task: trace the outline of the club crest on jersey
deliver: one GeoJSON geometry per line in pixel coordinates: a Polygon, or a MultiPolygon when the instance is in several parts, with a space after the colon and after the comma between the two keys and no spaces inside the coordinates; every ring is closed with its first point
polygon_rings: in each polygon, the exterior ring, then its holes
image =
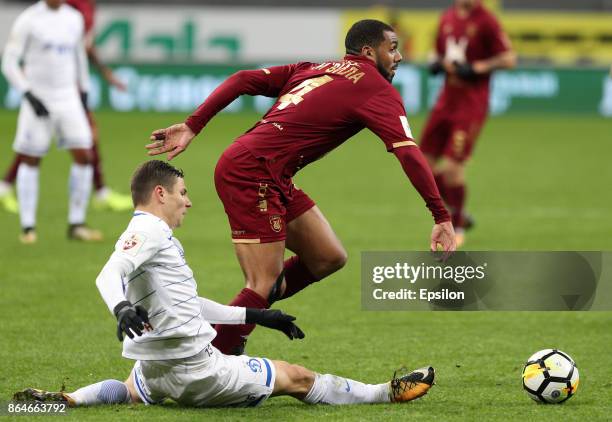
{"type": "Polygon", "coordinates": [[[262,372],[262,367],[261,363],[258,359],[254,358],[251,358],[247,363],[247,365],[251,370],[252,371],[256,373],[258,372],[262,372]]]}
{"type": "Polygon", "coordinates": [[[130,255],[135,256],[138,252],[144,243],[146,239],[144,235],[137,233],[130,233],[125,239],[122,246],[122,251],[130,255]]]}
{"type": "Polygon", "coordinates": [[[272,215],[274,216],[270,216],[270,224],[273,231],[279,233],[282,229],[282,220],[280,216],[278,215],[272,215]]]}

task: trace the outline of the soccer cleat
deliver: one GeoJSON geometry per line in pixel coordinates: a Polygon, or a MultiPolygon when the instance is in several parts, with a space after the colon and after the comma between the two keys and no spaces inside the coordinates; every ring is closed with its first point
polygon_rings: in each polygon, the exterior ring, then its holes
{"type": "Polygon", "coordinates": [[[131,196],[118,193],[108,188],[103,188],[94,196],[93,203],[94,208],[100,210],[109,210],[118,212],[132,210],[133,206],[131,196]]]}
{"type": "Polygon", "coordinates": [[[32,227],[27,227],[29,228],[24,228],[21,234],[20,235],[19,239],[22,244],[33,244],[37,242],[37,237],[35,229],[32,227]]]}
{"type": "MultiPolygon", "coordinates": [[[[416,399],[425,395],[434,383],[435,371],[433,367],[425,367],[412,371],[410,374],[398,377],[396,370],[390,383],[390,396],[391,402],[406,402],[416,399]]],[[[398,371],[406,370],[403,368],[398,371]]]]}
{"type": "Polygon", "coordinates": [[[14,393],[12,400],[17,401],[24,401],[47,402],[67,402],[69,407],[74,407],[76,404],[74,400],[67,394],[63,392],[50,392],[38,389],[32,388],[27,388],[23,390],[14,393]]]}
{"type": "Polygon", "coordinates": [[[19,208],[17,199],[13,190],[11,189],[0,195],[0,202],[5,210],[10,213],[17,214],[19,208]]]}
{"type": "Polygon", "coordinates": [[[102,241],[103,237],[102,233],[98,230],[92,229],[83,224],[77,225],[70,225],[68,231],[68,238],[74,240],[86,242],[95,242],[102,241]]]}

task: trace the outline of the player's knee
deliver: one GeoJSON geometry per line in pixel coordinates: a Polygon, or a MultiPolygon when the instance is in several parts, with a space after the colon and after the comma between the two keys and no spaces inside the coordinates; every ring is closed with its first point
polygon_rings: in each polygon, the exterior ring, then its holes
{"type": "Polygon", "coordinates": [[[341,246],[334,248],[333,252],[327,254],[319,259],[315,264],[315,268],[311,270],[314,274],[320,278],[327,276],[339,270],[345,266],[348,259],[348,255],[345,249],[341,246]]]}
{"type": "Polygon", "coordinates": [[[336,249],[334,256],[330,257],[329,264],[330,269],[336,271],[342,268],[346,265],[348,258],[348,253],[342,246],[336,249]]]}
{"type": "Polygon", "coordinates": [[[93,160],[92,157],[91,151],[86,149],[73,149],[72,152],[73,159],[75,163],[82,165],[86,165],[91,164],[93,160]]]}
{"type": "Polygon", "coordinates": [[[97,398],[99,399],[101,403],[108,404],[117,404],[126,403],[130,402],[130,393],[128,388],[126,384],[120,381],[116,380],[107,380],[102,382],[97,398]]]}
{"type": "Polygon", "coordinates": [[[291,365],[295,371],[293,376],[293,380],[294,384],[301,394],[307,394],[311,389],[314,383],[316,376],[314,372],[307,369],[298,365],[291,365]]]}
{"type": "Polygon", "coordinates": [[[315,373],[299,365],[289,364],[285,362],[284,369],[288,382],[287,388],[289,393],[293,395],[304,395],[308,393],[312,387],[315,379],[315,373]]]}
{"type": "Polygon", "coordinates": [[[444,167],[443,173],[445,182],[450,186],[460,185],[464,183],[465,175],[465,168],[464,164],[453,160],[449,160],[444,167]]]}

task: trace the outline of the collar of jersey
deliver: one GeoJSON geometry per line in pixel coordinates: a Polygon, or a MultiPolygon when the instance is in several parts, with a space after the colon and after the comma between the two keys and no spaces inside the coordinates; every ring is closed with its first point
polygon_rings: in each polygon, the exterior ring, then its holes
{"type": "Polygon", "coordinates": [[[135,210],[133,214],[133,217],[144,216],[149,216],[154,218],[160,222],[164,227],[164,230],[167,230],[169,233],[169,239],[171,239],[173,235],[173,231],[172,230],[164,220],[157,216],[151,213],[145,211],[139,210],[135,210]]]}
{"type": "Polygon", "coordinates": [[[355,61],[361,63],[365,63],[370,65],[376,68],[376,64],[371,60],[363,56],[350,54],[346,54],[343,59],[344,60],[348,60],[355,61]]]}

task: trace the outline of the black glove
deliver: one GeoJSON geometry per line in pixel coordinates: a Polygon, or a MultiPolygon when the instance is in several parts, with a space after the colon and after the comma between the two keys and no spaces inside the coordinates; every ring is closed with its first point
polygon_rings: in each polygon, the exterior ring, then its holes
{"type": "Polygon", "coordinates": [[[117,337],[119,341],[123,341],[123,332],[131,339],[135,338],[133,332],[138,336],[142,336],[142,331],[151,329],[148,316],[146,309],[139,305],[135,306],[128,301],[122,301],[116,305],[113,311],[117,319],[117,337]]]}
{"type": "Polygon", "coordinates": [[[88,93],[86,92],[81,92],[80,95],[81,101],[85,111],[87,111],[89,110],[88,105],[88,93]]]}
{"type": "Polygon", "coordinates": [[[439,61],[434,61],[428,65],[428,70],[430,74],[435,75],[442,73],[445,71],[443,64],[439,61]]]}
{"type": "Polygon", "coordinates": [[[39,117],[48,117],[49,113],[47,109],[41,101],[29,91],[28,91],[23,95],[28,101],[34,110],[35,114],[39,117]]]}
{"type": "Polygon", "coordinates": [[[477,74],[474,70],[471,64],[467,62],[463,63],[454,62],[454,63],[456,70],[457,75],[461,78],[465,80],[474,80],[478,76],[477,74]]]}
{"type": "Polygon", "coordinates": [[[305,336],[301,329],[292,322],[296,319],[294,316],[288,315],[279,310],[273,310],[250,308],[246,308],[246,314],[245,321],[248,325],[252,323],[276,330],[282,331],[289,339],[293,340],[294,338],[303,339],[305,336]]]}

